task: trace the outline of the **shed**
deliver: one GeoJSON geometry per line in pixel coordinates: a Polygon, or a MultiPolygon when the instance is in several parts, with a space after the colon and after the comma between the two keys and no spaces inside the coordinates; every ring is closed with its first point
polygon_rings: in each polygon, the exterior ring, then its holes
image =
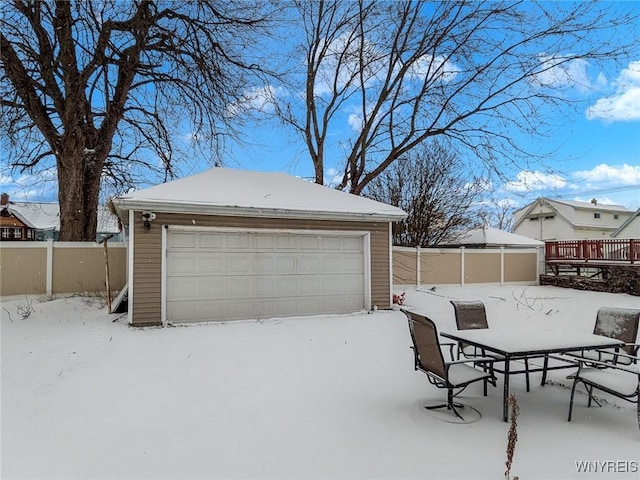
{"type": "Polygon", "coordinates": [[[390,307],[392,303],[391,222],[404,218],[406,214],[398,208],[316,184],[282,173],[258,172],[216,167],[198,174],[118,197],[113,202],[123,222],[129,224],[129,322],[134,325],[152,325],[341,313],[390,307]]]}

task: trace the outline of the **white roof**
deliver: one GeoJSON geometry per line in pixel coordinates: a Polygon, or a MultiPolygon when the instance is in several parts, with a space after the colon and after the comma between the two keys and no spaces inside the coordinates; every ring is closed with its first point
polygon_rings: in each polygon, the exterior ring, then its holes
{"type": "MultiPolygon", "coordinates": [[[[17,213],[32,226],[39,230],[54,230],[59,231],[59,210],[59,203],[27,202],[12,202],[8,204],[9,211],[17,213]]],[[[118,224],[117,218],[103,206],[98,206],[97,229],[98,232],[105,232],[116,233],[120,231],[118,224]]]]}
{"type": "Polygon", "coordinates": [[[521,246],[534,247],[543,246],[544,242],[490,227],[482,227],[468,232],[459,238],[456,243],[466,245],[471,245],[506,246],[521,246]]]}
{"type": "Polygon", "coordinates": [[[405,212],[396,207],[320,185],[284,173],[260,172],[216,167],[198,174],[127,194],[113,200],[122,217],[125,210],[149,210],[178,213],[194,213],[242,216],[266,216],[280,218],[312,218],[354,220],[400,220],[406,216],[405,212]]]}

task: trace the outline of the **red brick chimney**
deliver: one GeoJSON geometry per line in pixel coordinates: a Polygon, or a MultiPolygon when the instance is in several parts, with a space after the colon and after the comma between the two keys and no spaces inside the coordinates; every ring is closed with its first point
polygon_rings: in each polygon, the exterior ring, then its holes
{"type": "Polygon", "coordinates": [[[6,193],[2,193],[0,197],[0,205],[4,206],[9,204],[9,195],[6,193]]]}

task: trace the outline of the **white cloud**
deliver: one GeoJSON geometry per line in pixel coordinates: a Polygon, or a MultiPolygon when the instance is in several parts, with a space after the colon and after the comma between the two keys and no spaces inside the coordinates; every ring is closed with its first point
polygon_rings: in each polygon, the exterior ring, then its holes
{"type": "Polygon", "coordinates": [[[0,192],[9,194],[11,201],[54,201],[57,197],[57,179],[55,171],[42,171],[35,174],[25,174],[15,177],[5,174],[0,174],[0,192]]]}
{"type": "MultiPolygon", "coordinates": [[[[598,195],[597,198],[597,203],[600,205],[618,205],[618,202],[613,201],[612,199],[606,196],[602,196],[598,195]]],[[[577,196],[572,198],[573,201],[588,203],[590,203],[595,196],[581,197],[583,196],[577,196]]]]}
{"type": "Polygon", "coordinates": [[[362,130],[363,126],[363,121],[362,117],[356,114],[353,113],[348,116],[348,120],[347,121],[352,130],[356,132],[360,132],[362,130]]]}
{"type": "Polygon", "coordinates": [[[253,88],[248,90],[243,93],[243,97],[239,102],[229,105],[227,108],[228,113],[233,116],[246,111],[256,111],[269,113],[274,111],[274,106],[275,100],[280,92],[280,90],[270,85],[269,86],[253,88]]]}
{"type": "Polygon", "coordinates": [[[589,120],[597,119],[609,122],[624,121],[635,121],[640,120],[640,61],[629,62],[628,68],[622,70],[618,78],[613,82],[616,87],[616,91],[612,95],[598,99],[594,104],[586,110],[586,115],[589,120]]]}
{"type": "Polygon", "coordinates": [[[330,168],[325,172],[324,179],[324,183],[325,185],[333,188],[342,180],[342,176],[341,172],[334,168],[330,168]]]}
{"type": "Polygon", "coordinates": [[[433,78],[438,77],[445,82],[454,80],[460,71],[460,68],[450,61],[439,55],[440,56],[424,56],[420,58],[413,64],[409,70],[409,75],[412,77],[421,79],[425,77],[433,78]]]}
{"type": "Polygon", "coordinates": [[[515,192],[538,191],[554,189],[561,189],[566,188],[570,185],[567,180],[560,176],[555,174],[547,174],[537,171],[522,171],[517,174],[517,178],[515,181],[507,182],[505,185],[505,190],[509,192],[515,192]]]}
{"type": "Polygon", "coordinates": [[[359,72],[359,60],[360,55],[358,42],[352,40],[351,36],[346,32],[328,44],[326,53],[320,64],[314,86],[314,95],[319,96],[333,93],[336,89],[341,90],[353,82],[359,75],[363,73],[365,85],[370,85],[385,68],[385,63],[379,52],[375,51],[374,45],[365,41],[363,48],[365,57],[375,59],[367,63],[364,72],[359,72]]]}
{"type": "Polygon", "coordinates": [[[600,89],[607,84],[607,79],[601,71],[593,81],[588,72],[589,63],[583,59],[568,59],[568,57],[558,56],[540,55],[541,67],[545,70],[535,75],[534,79],[540,86],[559,89],[570,88],[574,88],[582,92],[591,92],[595,90],[600,89]]]}
{"type": "Polygon", "coordinates": [[[590,170],[575,171],[572,175],[575,179],[585,182],[590,187],[597,183],[599,187],[612,186],[640,185],[640,166],[633,166],[626,164],[618,166],[612,166],[605,164],[600,164],[590,170]]]}

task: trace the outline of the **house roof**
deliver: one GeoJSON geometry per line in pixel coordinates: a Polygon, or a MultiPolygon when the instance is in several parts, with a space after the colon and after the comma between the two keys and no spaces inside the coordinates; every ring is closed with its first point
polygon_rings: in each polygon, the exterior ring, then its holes
{"type": "Polygon", "coordinates": [[[636,218],[640,217],[640,208],[634,212],[617,230],[610,235],[615,238],[631,224],[636,218]]]}
{"type": "MultiPolygon", "coordinates": [[[[41,230],[50,230],[59,231],[59,203],[30,202],[15,202],[11,201],[6,207],[10,213],[14,214],[29,226],[41,230]]],[[[103,232],[116,233],[120,231],[117,218],[104,207],[100,206],[98,209],[98,223],[97,232],[103,232]]]]}
{"type": "Polygon", "coordinates": [[[22,213],[14,209],[9,207],[7,204],[2,207],[2,211],[5,212],[5,211],[10,215],[16,218],[26,226],[26,227],[31,228],[36,228],[35,225],[22,215],[22,213]]]}
{"type": "Polygon", "coordinates": [[[150,210],[175,213],[196,213],[216,215],[251,216],[261,216],[281,218],[303,218],[395,221],[405,217],[407,213],[396,207],[320,185],[284,173],[262,172],[216,167],[201,173],[117,197],[113,202],[122,218],[126,210],[150,210]]]}
{"type": "Polygon", "coordinates": [[[545,206],[554,211],[572,225],[578,227],[591,227],[604,228],[599,224],[577,223],[574,217],[575,209],[605,212],[629,214],[630,210],[623,206],[617,205],[612,205],[594,204],[590,202],[567,201],[563,200],[552,199],[540,197],[514,213],[516,220],[513,227],[516,227],[526,219],[527,217],[536,207],[545,206]]]}
{"type": "Polygon", "coordinates": [[[482,227],[470,231],[458,238],[456,242],[457,245],[474,245],[516,247],[535,247],[544,246],[544,242],[490,227],[482,227]]]}
{"type": "Polygon", "coordinates": [[[560,204],[568,205],[574,208],[589,209],[596,209],[605,211],[618,212],[629,212],[629,209],[623,206],[619,205],[609,205],[596,203],[586,202],[571,201],[552,199],[546,199],[546,200],[560,204]]]}

